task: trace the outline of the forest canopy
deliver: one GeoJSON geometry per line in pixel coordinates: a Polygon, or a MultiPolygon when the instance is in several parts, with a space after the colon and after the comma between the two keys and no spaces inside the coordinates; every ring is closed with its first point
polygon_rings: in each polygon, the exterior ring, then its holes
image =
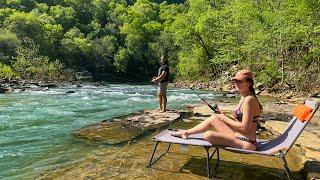
{"type": "Polygon", "coordinates": [[[295,87],[300,90],[305,90],[319,87],[320,51],[320,2],[316,0],[286,0],[282,1],[270,0],[191,0],[187,1],[177,0],[166,1],[138,0],[5,0],[0,0],[0,77],[17,77],[25,79],[58,80],[70,80],[73,74],[78,71],[90,71],[95,80],[114,81],[130,80],[143,82],[155,75],[159,66],[160,55],[166,55],[170,63],[171,79],[214,79],[220,77],[233,66],[250,68],[255,72],[257,80],[269,88],[283,83],[295,87]]]}

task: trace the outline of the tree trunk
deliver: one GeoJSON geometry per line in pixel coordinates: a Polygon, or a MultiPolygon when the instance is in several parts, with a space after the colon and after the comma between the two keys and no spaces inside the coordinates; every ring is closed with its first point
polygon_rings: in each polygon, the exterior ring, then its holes
{"type": "Polygon", "coordinates": [[[284,61],[283,48],[282,37],[282,33],[280,33],[280,54],[281,68],[281,80],[280,84],[282,85],[284,82],[284,61]]]}
{"type": "Polygon", "coordinates": [[[209,59],[209,60],[213,58],[212,57],[204,42],[202,38],[199,34],[195,34],[195,36],[199,38],[200,42],[200,43],[205,50],[206,53],[209,59]]]}

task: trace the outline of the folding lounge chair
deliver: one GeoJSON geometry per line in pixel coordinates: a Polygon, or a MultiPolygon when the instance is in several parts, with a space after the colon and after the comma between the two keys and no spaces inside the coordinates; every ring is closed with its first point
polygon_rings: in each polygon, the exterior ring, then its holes
{"type": "Polygon", "coordinates": [[[274,139],[270,140],[258,140],[257,145],[257,150],[255,151],[240,149],[236,148],[213,145],[209,142],[203,139],[203,133],[195,134],[189,136],[188,139],[184,139],[177,137],[172,136],[171,132],[178,130],[169,129],[165,130],[154,137],[153,136],[153,141],[155,141],[155,145],[149,162],[147,167],[150,167],[158,160],[169,151],[171,144],[181,144],[188,145],[201,146],[205,148],[207,157],[207,174],[210,179],[211,175],[210,161],[215,153],[217,154],[217,160],[216,164],[215,169],[219,166],[220,157],[219,156],[219,149],[223,149],[229,151],[237,153],[248,154],[252,154],[268,156],[274,156],[280,158],[284,166],[287,177],[291,180],[290,172],[286,161],[285,156],[310,120],[318,108],[318,104],[314,102],[306,100],[305,105],[313,109],[309,116],[309,120],[301,121],[294,115],[284,132],[278,137],[274,139]],[[156,159],[153,159],[158,145],[161,142],[169,143],[167,150],[163,153],[156,159]],[[211,146],[215,150],[210,154],[210,150],[211,146]]]}

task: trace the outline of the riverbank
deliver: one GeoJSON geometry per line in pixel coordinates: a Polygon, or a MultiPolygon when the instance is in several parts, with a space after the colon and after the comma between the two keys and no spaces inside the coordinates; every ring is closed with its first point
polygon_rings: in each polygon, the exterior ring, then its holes
{"type": "MultiPolygon", "coordinates": [[[[33,91],[45,91],[50,89],[48,88],[56,88],[68,84],[72,84],[81,87],[82,81],[70,81],[66,82],[50,81],[40,81],[3,78],[0,81],[0,93],[23,92],[30,90],[33,91]]],[[[225,75],[215,80],[205,82],[200,80],[196,80],[192,81],[188,80],[181,80],[177,79],[173,82],[169,84],[170,87],[179,88],[183,88],[187,89],[191,88],[199,90],[212,91],[217,92],[221,92],[226,95],[236,93],[233,83],[229,80],[233,77],[231,77],[229,72],[226,72],[225,75]]],[[[292,86],[285,84],[281,85],[277,85],[272,88],[266,88],[263,84],[259,82],[255,84],[256,93],[257,95],[268,96],[286,99],[290,100],[290,99],[310,97],[311,98],[320,98],[320,91],[318,90],[310,92],[297,91],[294,86],[292,86]]],[[[95,86],[107,85],[107,83],[103,81],[97,82],[89,82],[95,86]]]]}
{"type": "MultiPolygon", "coordinates": [[[[190,88],[202,90],[212,91],[219,92],[223,92],[226,94],[231,93],[235,93],[235,91],[234,84],[229,80],[233,77],[225,75],[227,76],[223,76],[218,79],[206,82],[194,80],[196,81],[180,80],[178,80],[170,84],[171,87],[182,88],[190,88]]],[[[277,98],[281,98],[291,100],[289,99],[304,98],[308,97],[313,98],[320,98],[320,91],[318,90],[317,90],[310,92],[297,91],[294,86],[290,86],[285,84],[281,85],[280,84],[272,88],[266,88],[263,84],[258,82],[255,85],[256,94],[258,95],[275,97],[277,98]]]]}
{"type": "MultiPolygon", "coordinates": [[[[149,170],[144,167],[148,161],[152,148],[153,143],[150,138],[164,129],[169,127],[186,129],[192,127],[212,115],[212,111],[205,105],[201,104],[191,104],[187,106],[190,115],[178,118],[177,111],[157,114],[156,111],[146,111],[122,117],[122,122],[143,125],[145,117],[149,117],[150,112],[153,118],[155,114],[161,118],[167,118],[170,113],[174,113],[170,121],[158,121],[162,123],[152,123],[152,132],[148,128],[125,138],[127,143],[115,143],[115,146],[110,143],[106,143],[110,137],[106,136],[102,138],[101,131],[108,133],[121,132],[118,127],[124,127],[124,133],[128,126],[115,124],[118,130],[113,129],[108,120],[85,128],[80,129],[74,134],[77,136],[78,132],[90,132],[86,135],[83,133],[78,137],[86,141],[103,142],[97,144],[107,146],[105,150],[98,152],[90,158],[77,163],[47,171],[41,174],[37,179],[52,178],[65,178],[76,177],[81,179],[86,178],[126,178],[130,179],[134,178],[165,179],[171,178],[206,179],[205,164],[205,159],[203,149],[190,146],[188,152],[182,152],[178,145],[172,148],[173,153],[165,157],[149,170]],[[111,127],[107,130],[102,127],[111,127]]],[[[237,178],[242,177],[239,179],[285,178],[285,176],[282,165],[278,159],[267,159],[261,163],[260,156],[234,154],[223,150],[220,155],[223,159],[219,172],[218,178],[223,179],[237,178]],[[248,176],[247,171],[254,172],[248,176]]],[[[317,164],[320,160],[318,156],[319,152],[317,141],[307,140],[311,132],[319,137],[319,131],[313,127],[319,127],[319,113],[318,111],[313,119],[301,136],[287,155],[289,167],[292,172],[295,179],[311,178],[318,177],[317,164]]],[[[291,119],[291,110],[295,105],[303,102],[302,99],[292,99],[279,104],[278,100],[260,97],[264,107],[264,112],[261,119],[267,131],[261,132],[259,138],[268,139],[273,138],[277,135],[277,131],[281,132],[283,126],[291,119]]],[[[229,114],[237,106],[237,98],[227,98],[217,100],[211,102],[218,104],[221,110],[229,114]]],[[[116,122],[121,122],[118,117],[116,122]]]]}
{"type": "MultiPolygon", "coordinates": [[[[0,80],[0,94],[3,93],[8,93],[17,92],[19,93],[31,91],[46,91],[52,88],[55,88],[62,87],[70,85],[74,85],[79,88],[80,87],[82,87],[83,82],[79,81],[68,81],[64,82],[52,81],[42,81],[28,80],[12,79],[4,78],[0,80]]],[[[105,86],[108,84],[104,82],[103,81],[99,82],[89,82],[85,81],[84,83],[91,84],[96,87],[101,86],[105,86]]],[[[73,92],[69,92],[67,93],[71,93],[73,92]]]]}

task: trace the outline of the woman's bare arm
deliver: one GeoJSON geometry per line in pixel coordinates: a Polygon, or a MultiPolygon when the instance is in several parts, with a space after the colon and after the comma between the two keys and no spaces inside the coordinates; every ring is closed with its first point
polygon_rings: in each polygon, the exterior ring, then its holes
{"type": "Polygon", "coordinates": [[[228,125],[234,129],[236,131],[242,133],[248,133],[253,122],[254,111],[253,106],[254,108],[254,99],[253,97],[249,97],[245,99],[245,100],[242,104],[242,111],[243,115],[242,118],[242,122],[234,121],[233,119],[229,118],[223,118],[223,121],[228,125]]]}

